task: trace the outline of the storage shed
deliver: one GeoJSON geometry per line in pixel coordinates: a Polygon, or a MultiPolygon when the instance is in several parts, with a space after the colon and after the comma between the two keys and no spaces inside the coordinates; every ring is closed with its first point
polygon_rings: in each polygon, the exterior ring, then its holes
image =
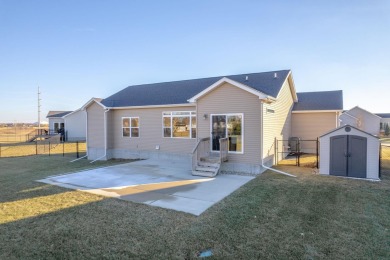
{"type": "Polygon", "coordinates": [[[370,134],[349,125],[345,125],[323,135],[319,138],[320,144],[320,174],[358,178],[379,179],[379,150],[380,144],[378,138],[370,134]]]}

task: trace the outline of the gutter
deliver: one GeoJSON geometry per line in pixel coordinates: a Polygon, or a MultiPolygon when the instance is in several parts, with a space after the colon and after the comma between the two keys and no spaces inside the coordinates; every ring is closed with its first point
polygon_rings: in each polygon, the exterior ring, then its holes
{"type": "Polygon", "coordinates": [[[104,114],[104,128],[105,144],[104,154],[103,156],[96,159],[89,163],[93,163],[101,159],[106,158],[107,154],[107,112],[111,111],[110,110],[109,108],[106,108],[104,114]]]}
{"type": "Polygon", "coordinates": [[[263,110],[263,102],[260,103],[261,109],[261,129],[260,127],[261,133],[261,166],[264,168],[275,172],[281,174],[291,177],[298,177],[296,176],[291,174],[275,169],[269,167],[264,165],[263,154],[263,146],[264,142],[263,141],[264,139],[263,120],[264,115],[263,110]]]}

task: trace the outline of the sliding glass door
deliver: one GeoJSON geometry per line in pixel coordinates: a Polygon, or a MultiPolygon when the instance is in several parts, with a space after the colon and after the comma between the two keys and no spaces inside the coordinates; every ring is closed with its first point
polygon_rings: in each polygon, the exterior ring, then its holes
{"type": "Polygon", "coordinates": [[[222,115],[211,115],[211,139],[212,151],[220,151],[219,144],[219,139],[222,138],[228,137],[228,142],[229,152],[238,153],[243,153],[243,114],[226,114],[222,115]]]}
{"type": "Polygon", "coordinates": [[[225,138],[226,136],[226,116],[224,115],[213,115],[211,121],[212,119],[212,125],[211,123],[212,131],[211,129],[212,147],[212,151],[218,151],[220,150],[219,143],[219,139],[221,138],[225,138]]]}

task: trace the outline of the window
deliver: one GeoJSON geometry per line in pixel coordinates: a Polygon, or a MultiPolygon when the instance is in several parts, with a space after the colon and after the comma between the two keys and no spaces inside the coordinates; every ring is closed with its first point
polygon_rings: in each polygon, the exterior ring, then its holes
{"type": "Polygon", "coordinates": [[[196,138],[196,112],[184,111],[186,112],[163,112],[163,137],[172,138],[196,138]]]}
{"type": "Polygon", "coordinates": [[[123,117],[122,120],[122,136],[125,137],[139,137],[139,118],[137,117],[123,117]]]}

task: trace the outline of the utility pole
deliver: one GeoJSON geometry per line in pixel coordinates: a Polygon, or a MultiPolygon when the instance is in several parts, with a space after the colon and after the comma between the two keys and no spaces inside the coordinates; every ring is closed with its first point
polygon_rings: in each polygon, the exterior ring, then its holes
{"type": "Polygon", "coordinates": [[[39,86],[38,87],[38,129],[40,129],[41,125],[40,112],[41,114],[41,105],[40,100],[41,102],[40,94],[41,94],[39,86]]]}

